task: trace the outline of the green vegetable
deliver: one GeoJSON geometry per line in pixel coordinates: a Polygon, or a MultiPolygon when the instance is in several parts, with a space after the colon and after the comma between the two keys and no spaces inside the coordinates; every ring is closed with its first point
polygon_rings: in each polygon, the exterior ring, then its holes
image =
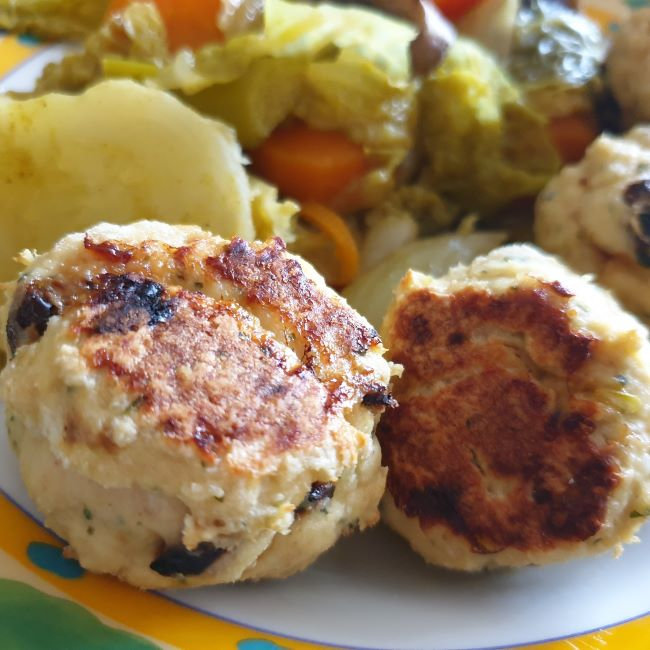
{"type": "Polygon", "coordinates": [[[108,5],[108,0],[30,0],[19,2],[15,0],[0,0],[0,27],[11,31],[26,32],[56,39],[65,38],[76,38],[84,35],[99,25],[108,5]]]}
{"type": "Polygon", "coordinates": [[[404,246],[372,269],[361,276],[344,291],[344,296],[350,304],[369,320],[372,325],[379,329],[392,299],[393,292],[407,271],[411,269],[437,276],[443,275],[453,266],[460,263],[469,263],[477,256],[488,252],[505,241],[505,235],[497,232],[484,232],[463,236],[448,234],[413,242],[404,246]]]}
{"type": "Polygon", "coordinates": [[[599,76],[601,65],[607,52],[607,41],[599,27],[585,15],[567,8],[558,3],[545,0],[532,0],[529,6],[522,8],[517,17],[509,63],[509,70],[515,80],[519,82],[529,98],[538,109],[549,115],[565,115],[582,110],[590,110],[592,99],[589,84],[599,76]]]}
{"type": "Polygon", "coordinates": [[[213,85],[195,94],[185,96],[185,101],[203,113],[217,117],[227,122],[236,129],[240,144],[245,148],[256,148],[290,113],[297,102],[304,81],[305,63],[299,59],[290,60],[265,57],[251,63],[243,76],[227,83],[213,85]]]}
{"type": "Polygon", "coordinates": [[[428,160],[425,178],[432,188],[464,209],[490,215],[515,199],[535,195],[559,168],[559,158],[547,134],[545,120],[523,102],[520,92],[490,55],[478,46],[463,39],[458,39],[440,68],[424,82],[421,93],[421,111],[422,137],[428,160]]]}
{"type": "Polygon", "coordinates": [[[65,57],[59,62],[52,63],[46,66],[36,85],[35,96],[54,91],[79,92],[104,77],[125,77],[139,80],[156,76],[159,72],[158,68],[168,57],[166,34],[162,19],[155,6],[149,2],[135,2],[106,22],[86,39],[84,50],[65,57]],[[155,67],[146,67],[147,62],[155,67]]]}
{"type": "Polygon", "coordinates": [[[234,126],[243,145],[249,149],[258,145],[285,119],[296,116],[314,128],[341,131],[364,147],[374,169],[356,190],[359,206],[375,204],[391,189],[393,172],[411,148],[415,121],[415,85],[411,77],[409,46],[416,33],[414,28],[397,20],[366,9],[343,7],[322,3],[317,5],[281,0],[268,0],[265,9],[265,27],[263,33],[249,33],[233,37],[223,44],[207,46],[193,55],[182,51],[162,71],[156,82],[163,88],[182,92],[188,102],[205,113],[218,116],[234,126]]]}
{"type": "Polygon", "coordinates": [[[253,176],[250,176],[251,202],[251,208],[256,237],[260,239],[267,239],[274,236],[280,236],[288,243],[293,242],[296,236],[295,231],[295,219],[300,207],[290,200],[278,201],[278,190],[273,186],[253,176]]]}
{"type": "Polygon", "coordinates": [[[307,68],[305,84],[293,113],[312,126],[320,129],[346,132],[352,140],[364,145],[370,154],[385,156],[398,156],[400,162],[411,146],[415,117],[414,109],[415,87],[408,81],[392,82],[383,70],[371,61],[350,50],[343,50],[332,60],[313,61],[307,68]]]}
{"type": "Polygon", "coordinates": [[[93,516],[92,512],[88,507],[84,507],[83,512],[84,518],[89,521],[92,520],[93,516]]]}
{"type": "Polygon", "coordinates": [[[644,518],[650,516],[650,509],[647,509],[642,512],[637,511],[635,510],[630,513],[630,518],[644,518]]]}
{"type": "Polygon", "coordinates": [[[137,79],[139,80],[154,77],[158,74],[159,70],[157,66],[149,62],[137,61],[114,57],[105,57],[102,61],[102,68],[104,76],[118,78],[123,77],[137,79]]]}
{"type": "Polygon", "coordinates": [[[597,398],[615,408],[622,413],[633,414],[638,413],[642,406],[641,400],[636,396],[629,393],[623,390],[599,389],[595,392],[597,398]]]}

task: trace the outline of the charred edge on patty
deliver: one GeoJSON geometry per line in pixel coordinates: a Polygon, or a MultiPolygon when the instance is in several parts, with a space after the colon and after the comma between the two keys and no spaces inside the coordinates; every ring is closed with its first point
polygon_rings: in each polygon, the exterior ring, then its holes
{"type": "Polygon", "coordinates": [[[206,263],[213,273],[245,290],[247,300],[277,310],[286,319],[295,323],[299,332],[310,345],[308,349],[327,354],[324,343],[331,338],[332,333],[336,334],[338,352],[342,357],[349,352],[359,355],[365,354],[372,346],[381,343],[377,332],[362,321],[353,310],[344,305],[335,304],[326,296],[322,295],[313,282],[307,277],[298,261],[287,256],[285,243],[279,238],[272,239],[263,249],[255,250],[244,240],[235,237],[218,256],[206,258],[206,263]]]}
{"type": "Polygon", "coordinates": [[[370,391],[363,396],[362,401],[363,405],[370,407],[377,407],[396,408],[398,404],[394,397],[391,394],[386,386],[378,385],[374,385],[370,391]]]}
{"type": "Polygon", "coordinates": [[[305,498],[297,507],[295,511],[298,515],[302,514],[309,510],[313,509],[315,505],[325,500],[333,497],[335,490],[335,484],[332,482],[314,482],[311,487],[309,492],[305,498]]]}
{"type": "Polygon", "coordinates": [[[215,547],[211,542],[201,542],[195,549],[191,550],[182,545],[177,545],[166,548],[155,560],[151,562],[150,567],[153,571],[165,577],[182,576],[197,576],[203,573],[220,557],[225,553],[225,549],[215,547]]]}
{"type": "Polygon", "coordinates": [[[630,184],[625,189],[623,193],[623,201],[632,211],[632,218],[630,222],[630,229],[634,238],[635,246],[636,258],[639,264],[645,267],[650,267],[650,179],[644,179],[630,184]]]}
{"type": "Polygon", "coordinates": [[[165,298],[165,290],[162,285],[134,274],[113,275],[107,273],[99,276],[92,288],[94,304],[106,305],[106,309],[98,315],[93,324],[94,332],[99,334],[116,333],[124,334],[130,331],[134,331],[146,325],[152,326],[167,322],[173,317],[176,307],[175,300],[165,298]]]}
{"type": "Polygon", "coordinates": [[[90,251],[99,257],[103,258],[112,262],[116,262],[127,263],[132,258],[133,254],[132,248],[123,243],[121,249],[116,242],[107,241],[99,242],[95,242],[87,235],[84,236],[84,248],[90,251]]]}
{"type": "Polygon", "coordinates": [[[19,347],[36,341],[45,333],[50,318],[60,313],[57,299],[47,287],[40,286],[36,283],[31,283],[24,287],[19,287],[14,298],[14,304],[11,308],[6,327],[6,334],[12,356],[19,347]]]}

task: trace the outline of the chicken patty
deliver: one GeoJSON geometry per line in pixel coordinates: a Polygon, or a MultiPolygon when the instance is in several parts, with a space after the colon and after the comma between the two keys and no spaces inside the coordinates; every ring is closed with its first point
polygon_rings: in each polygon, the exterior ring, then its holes
{"type": "Polygon", "coordinates": [[[591,145],[580,163],[566,167],[552,179],[537,199],[535,221],[535,241],[549,252],[559,255],[575,270],[581,273],[594,273],[601,284],[612,290],[625,306],[646,321],[650,321],[650,294],[647,289],[650,282],[650,125],[635,127],[623,137],[602,135],[591,145]]]}
{"type": "Polygon", "coordinates": [[[625,122],[630,126],[650,121],[650,6],[631,12],[629,16],[619,27],[613,36],[612,43],[606,62],[606,76],[616,99],[620,104],[625,122]]]}
{"type": "Polygon", "coordinates": [[[31,260],[24,274],[11,288],[2,321],[9,361],[0,378],[0,396],[5,400],[8,428],[28,491],[46,518],[46,524],[69,542],[69,551],[86,569],[113,574],[141,588],[192,586],[289,575],[307,566],[343,533],[375,524],[386,478],[373,428],[382,410],[393,401],[387,389],[392,372],[377,332],[330,289],[308,264],[288,254],[281,240],[250,244],[238,239],[226,241],[195,228],[144,222],[123,227],[102,224],[85,233],[66,236],[51,252],[31,260]]]}
{"type": "Polygon", "coordinates": [[[383,513],[388,524],[407,539],[428,562],[453,569],[470,570],[557,562],[618,547],[631,539],[650,511],[650,346],[644,326],[622,310],[609,294],[531,246],[513,245],[498,249],[467,266],[458,266],[438,280],[412,271],[404,278],[384,323],[384,337],[393,361],[404,365],[404,374],[394,388],[399,407],[383,416],[377,434],[389,473],[383,513]]]}

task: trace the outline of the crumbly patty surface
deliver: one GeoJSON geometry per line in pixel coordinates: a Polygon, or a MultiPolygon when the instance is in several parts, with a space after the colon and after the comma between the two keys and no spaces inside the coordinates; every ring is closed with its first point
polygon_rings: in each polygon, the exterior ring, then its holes
{"type": "MultiPolygon", "coordinates": [[[[66,490],[58,504],[49,499],[44,507],[50,523],[90,568],[113,572],[141,586],[164,586],[175,578],[156,571],[155,557],[177,553],[178,545],[208,558],[206,571],[187,579],[190,585],[226,581],[244,576],[266,577],[252,568],[271,544],[295,571],[303,567],[347,529],[374,523],[384,480],[373,430],[378,415],[392,400],[387,389],[391,374],[378,334],[306,265],[287,253],[281,240],[250,244],[241,240],[225,241],[196,229],[143,223],[121,228],[102,225],[85,234],[66,237],[50,254],[35,259],[13,289],[5,311],[6,346],[11,357],[2,379],[2,394],[13,417],[18,419],[15,446],[51,455],[44,471],[69,470],[107,490],[137,488],[139,501],[160,492],[173,501],[178,516],[159,540],[150,539],[117,569],[95,554],[98,539],[78,541],[70,520],[70,490],[66,490]],[[320,510],[300,505],[315,491],[335,508],[329,527],[312,536],[308,522],[320,510]],[[277,532],[287,540],[297,528],[309,542],[307,549],[290,539],[292,557],[273,539],[277,532]],[[48,447],[24,441],[33,436],[46,440],[48,447]]],[[[20,459],[31,492],[41,489],[28,458],[20,459]]],[[[269,575],[283,575],[282,567],[267,562],[269,575]]],[[[138,519],[131,511],[114,518],[138,519]]],[[[113,534],[107,521],[105,535],[113,534]]]]}
{"type": "Polygon", "coordinates": [[[389,469],[386,511],[389,523],[402,532],[430,561],[461,569],[544,561],[545,556],[559,558],[558,550],[570,554],[601,536],[605,547],[616,542],[612,529],[619,525],[628,538],[632,512],[647,499],[648,410],[639,403],[648,393],[648,347],[641,328],[603,293],[594,310],[609,304],[611,319],[620,312],[629,329],[626,335],[643,354],[617,360],[607,339],[598,329],[581,326],[578,306],[582,281],[530,247],[506,247],[478,260],[467,269],[454,269],[447,278],[434,281],[416,273],[406,277],[384,325],[392,359],[405,367],[394,393],[400,407],[384,415],[378,430],[384,461],[389,469]],[[643,473],[632,481],[630,502],[612,526],[610,506],[626,491],[627,452],[641,452],[643,473]],[[644,412],[639,423],[634,415],[628,430],[625,412],[617,411],[614,402],[624,374],[639,372],[642,383],[630,382],[630,402],[644,412]],[[640,431],[645,441],[638,448],[633,439],[640,431]],[[627,360],[644,365],[626,370],[627,360]]]}
{"type": "Polygon", "coordinates": [[[535,240],[538,245],[553,254],[558,255],[578,273],[594,273],[599,283],[613,291],[625,306],[646,321],[650,321],[650,298],[647,288],[650,277],[650,125],[641,125],[621,137],[605,134],[596,139],[578,164],[567,166],[552,179],[537,199],[535,222],[535,240]]]}

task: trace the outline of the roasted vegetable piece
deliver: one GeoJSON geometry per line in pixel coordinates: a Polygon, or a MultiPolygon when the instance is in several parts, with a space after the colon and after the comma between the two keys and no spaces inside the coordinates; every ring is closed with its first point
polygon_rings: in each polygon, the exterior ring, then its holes
{"type": "Polygon", "coordinates": [[[547,133],[546,120],[524,102],[520,92],[490,55],[474,43],[461,38],[455,43],[442,65],[424,82],[421,93],[421,111],[422,137],[428,160],[425,176],[426,181],[446,198],[465,209],[479,212],[483,216],[490,216],[515,199],[536,195],[559,166],[559,159],[547,133]]]}
{"type": "Polygon", "coordinates": [[[291,112],[298,101],[303,84],[306,70],[306,63],[300,60],[265,57],[251,63],[247,71],[243,76],[228,83],[212,85],[197,93],[183,96],[186,102],[205,114],[216,116],[230,124],[236,129],[239,141],[245,149],[257,148],[264,140],[291,112]]]}
{"type": "MultiPolygon", "coordinates": [[[[220,41],[224,37],[218,26],[218,16],[221,4],[220,0],[158,0],[146,0],[155,3],[165,25],[169,48],[173,52],[185,47],[195,49],[207,43],[220,41]]],[[[127,6],[138,0],[112,0],[108,9],[108,15],[120,12],[127,6]]]]}
{"type": "Polygon", "coordinates": [[[284,193],[299,200],[309,200],[328,204],[353,181],[362,178],[368,167],[363,148],[339,132],[317,130],[299,123],[279,129],[251,154],[254,170],[277,186],[284,193]]]}
{"type": "Polygon", "coordinates": [[[593,84],[597,81],[607,48],[607,42],[599,27],[584,15],[549,0],[531,0],[528,6],[520,10],[513,37],[513,44],[508,66],[509,72],[520,85],[535,108],[550,117],[573,114],[577,112],[592,110],[593,84]]]}
{"type": "Polygon", "coordinates": [[[11,31],[26,32],[53,39],[70,38],[80,38],[99,26],[107,6],[109,0],[27,0],[23,1],[11,0],[0,0],[0,27],[11,31]]]}
{"type": "Polygon", "coordinates": [[[360,260],[358,247],[346,221],[337,214],[324,206],[314,202],[306,202],[301,207],[301,217],[318,230],[333,244],[338,268],[335,275],[328,279],[330,285],[340,289],[346,286],[358,275],[360,260]]]}

